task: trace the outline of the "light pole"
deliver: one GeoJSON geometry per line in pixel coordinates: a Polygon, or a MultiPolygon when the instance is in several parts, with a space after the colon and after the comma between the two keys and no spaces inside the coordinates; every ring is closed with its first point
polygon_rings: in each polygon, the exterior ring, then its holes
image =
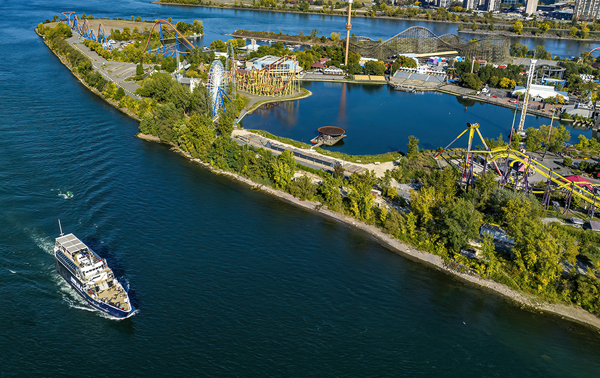
{"type": "Polygon", "coordinates": [[[346,40],[345,63],[346,69],[347,71],[348,62],[349,42],[351,26],[351,11],[353,0],[348,0],[349,7],[348,8],[348,18],[346,26],[347,33],[346,40]]]}

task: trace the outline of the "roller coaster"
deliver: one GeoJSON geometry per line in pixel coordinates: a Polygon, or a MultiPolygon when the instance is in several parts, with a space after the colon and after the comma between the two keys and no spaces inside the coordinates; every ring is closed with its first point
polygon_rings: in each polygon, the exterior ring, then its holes
{"type": "Polygon", "coordinates": [[[449,34],[438,36],[427,28],[414,26],[384,41],[377,41],[364,37],[350,37],[350,51],[367,57],[385,60],[390,56],[398,54],[412,53],[423,54],[456,53],[476,59],[483,59],[490,62],[507,62],[510,58],[510,40],[505,37],[496,35],[484,36],[479,40],[468,40],[460,36],[449,34]]]}
{"type": "Polygon", "coordinates": [[[235,82],[237,89],[247,92],[254,95],[265,96],[285,96],[293,94],[299,91],[299,81],[297,75],[297,67],[298,63],[292,56],[284,56],[260,70],[254,69],[244,72],[237,71],[235,82]]]}
{"type": "Polygon", "coordinates": [[[158,20],[152,27],[149,34],[148,39],[144,53],[153,53],[151,45],[152,34],[158,25],[158,45],[155,53],[164,56],[171,56],[177,54],[187,54],[190,52],[182,51],[180,49],[180,44],[184,45],[186,48],[193,49],[194,45],[186,39],[184,35],[180,32],[167,20],[158,20]],[[174,45],[170,45],[166,44],[166,40],[174,37],[168,37],[168,33],[174,33],[175,42],[174,45]]]}
{"type": "Polygon", "coordinates": [[[65,20],[71,28],[71,30],[77,33],[84,38],[91,40],[95,42],[101,43],[103,47],[109,51],[113,49],[112,45],[108,41],[105,31],[104,26],[100,23],[98,28],[98,32],[96,34],[90,26],[86,18],[82,23],[74,12],[64,12],[62,13],[65,17],[65,20]]]}
{"type": "Polygon", "coordinates": [[[577,197],[589,205],[588,214],[590,218],[594,216],[595,207],[600,203],[600,196],[595,189],[600,185],[563,176],[555,171],[536,161],[525,153],[511,148],[510,143],[506,146],[490,149],[483,142],[484,150],[471,150],[474,129],[484,141],[478,129],[479,124],[469,124],[467,129],[463,132],[433,158],[441,157],[451,165],[458,167],[461,171],[461,182],[469,190],[473,188],[478,175],[488,171],[488,165],[493,165],[496,173],[500,176],[498,184],[502,187],[511,187],[515,190],[519,190],[529,194],[538,194],[543,195],[542,204],[545,209],[550,208],[551,192],[561,192],[566,195],[565,214],[568,215],[573,197],[577,197]],[[467,130],[471,130],[467,150],[453,151],[448,151],[449,147],[461,137],[467,130]],[[542,187],[534,187],[530,182],[529,177],[536,173],[541,175],[545,182],[542,187]],[[504,169],[499,169],[497,162],[504,162],[504,169]]]}

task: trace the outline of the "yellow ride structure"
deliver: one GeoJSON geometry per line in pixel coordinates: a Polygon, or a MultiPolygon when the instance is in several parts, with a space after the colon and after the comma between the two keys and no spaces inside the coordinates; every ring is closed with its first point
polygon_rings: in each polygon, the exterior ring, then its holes
{"type": "Polygon", "coordinates": [[[555,171],[536,161],[525,153],[511,148],[510,143],[506,146],[492,149],[488,148],[479,130],[479,124],[467,124],[467,128],[445,148],[433,157],[437,158],[452,155],[461,155],[459,165],[463,172],[461,179],[465,181],[468,189],[472,186],[477,175],[481,172],[486,172],[488,164],[493,164],[495,170],[501,177],[498,184],[502,186],[509,185],[516,189],[525,191],[527,193],[543,194],[542,204],[547,210],[550,203],[550,195],[552,191],[563,191],[567,196],[565,207],[566,213],[568,214],[572,197],[576,197],[591,205],[588,215],[593,218],[595,206],[600,203],[600,197],[594,188],[600,185],[587,182],[580,182],[569,180],[555,171]],[[451,145],[467,132],[469,130],[469,140],[467,149],[458,151],[446,151],[451,145]],[[529,182],[529,176],[535,172],[545,178],[545,188],[534,188],[529,182]],[[484,150],[471,150],[472,143],[475,132],[483,141],[484,150]],[[479,172],[473,171],[477,160],[481,162],[482,168],[479,172]],[[515,164],[520,165],[514,178],[511,173],[515,164]],[[499,160],[504,160],[504,169],[500,170],[497,164],[499,160]],[[519,171],[522,171],[522,175],[519,179],[519,171]],[[479,160],[474,158],[480,156],[479,160]]]}

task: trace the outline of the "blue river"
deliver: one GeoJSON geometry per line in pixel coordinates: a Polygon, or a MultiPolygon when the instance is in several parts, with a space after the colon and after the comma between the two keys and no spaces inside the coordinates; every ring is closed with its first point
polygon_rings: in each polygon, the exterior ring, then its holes
{"type": "MultiPolygon", "coordinates": [[[[544,314],[528,312],[494,294],[466,284],[446,274],[395,254],[367,235],[348,226],[294,206],[207,171],[170,151],[167,147],[135,139],[138,124],[101,100],[78,82],[32,31],[38,21],[67,10],[110,16],[177,17],[207,19],[206,25],[230,24],[234,14],[238,24],[259,29],[271,16],[267,13],[163,7],[140,1],[90,0],[86,2],[6,0],[2,2],[0,45],[2,53],[0,97],[0,324],[0,376],[5,377],[219,377],[379,377],[383,376],[464,377],[597,377],[600,366],[600,336],[594,330],[544,314]],[[108,319],[86,306],[55,272],[52,248],[59,218],[65,231],[74,233],[104,256],[128,287],[138,313],[122,322],[108,319]],[[69,201],[62,197],[67,190],[75,195],[69,201]]],[[[298,18],[298,29],[318,22],[318,18],[298,18]]]]}

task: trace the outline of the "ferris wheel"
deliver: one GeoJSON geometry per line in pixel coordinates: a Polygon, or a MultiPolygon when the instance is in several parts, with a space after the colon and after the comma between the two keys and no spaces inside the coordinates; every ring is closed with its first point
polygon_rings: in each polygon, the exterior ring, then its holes
{"type": "Polygon", "coordinates": [[[226,90],[227,92],[227,82],[224,68],[222,62],[219,60],[214,60],[210,67],[208,78],[208,90],[210,95],[213,115],[213,119],[217,119],[219,114],[219,110],[224,108],[224,103],[223,96],[227,97],[226,90]]]}

